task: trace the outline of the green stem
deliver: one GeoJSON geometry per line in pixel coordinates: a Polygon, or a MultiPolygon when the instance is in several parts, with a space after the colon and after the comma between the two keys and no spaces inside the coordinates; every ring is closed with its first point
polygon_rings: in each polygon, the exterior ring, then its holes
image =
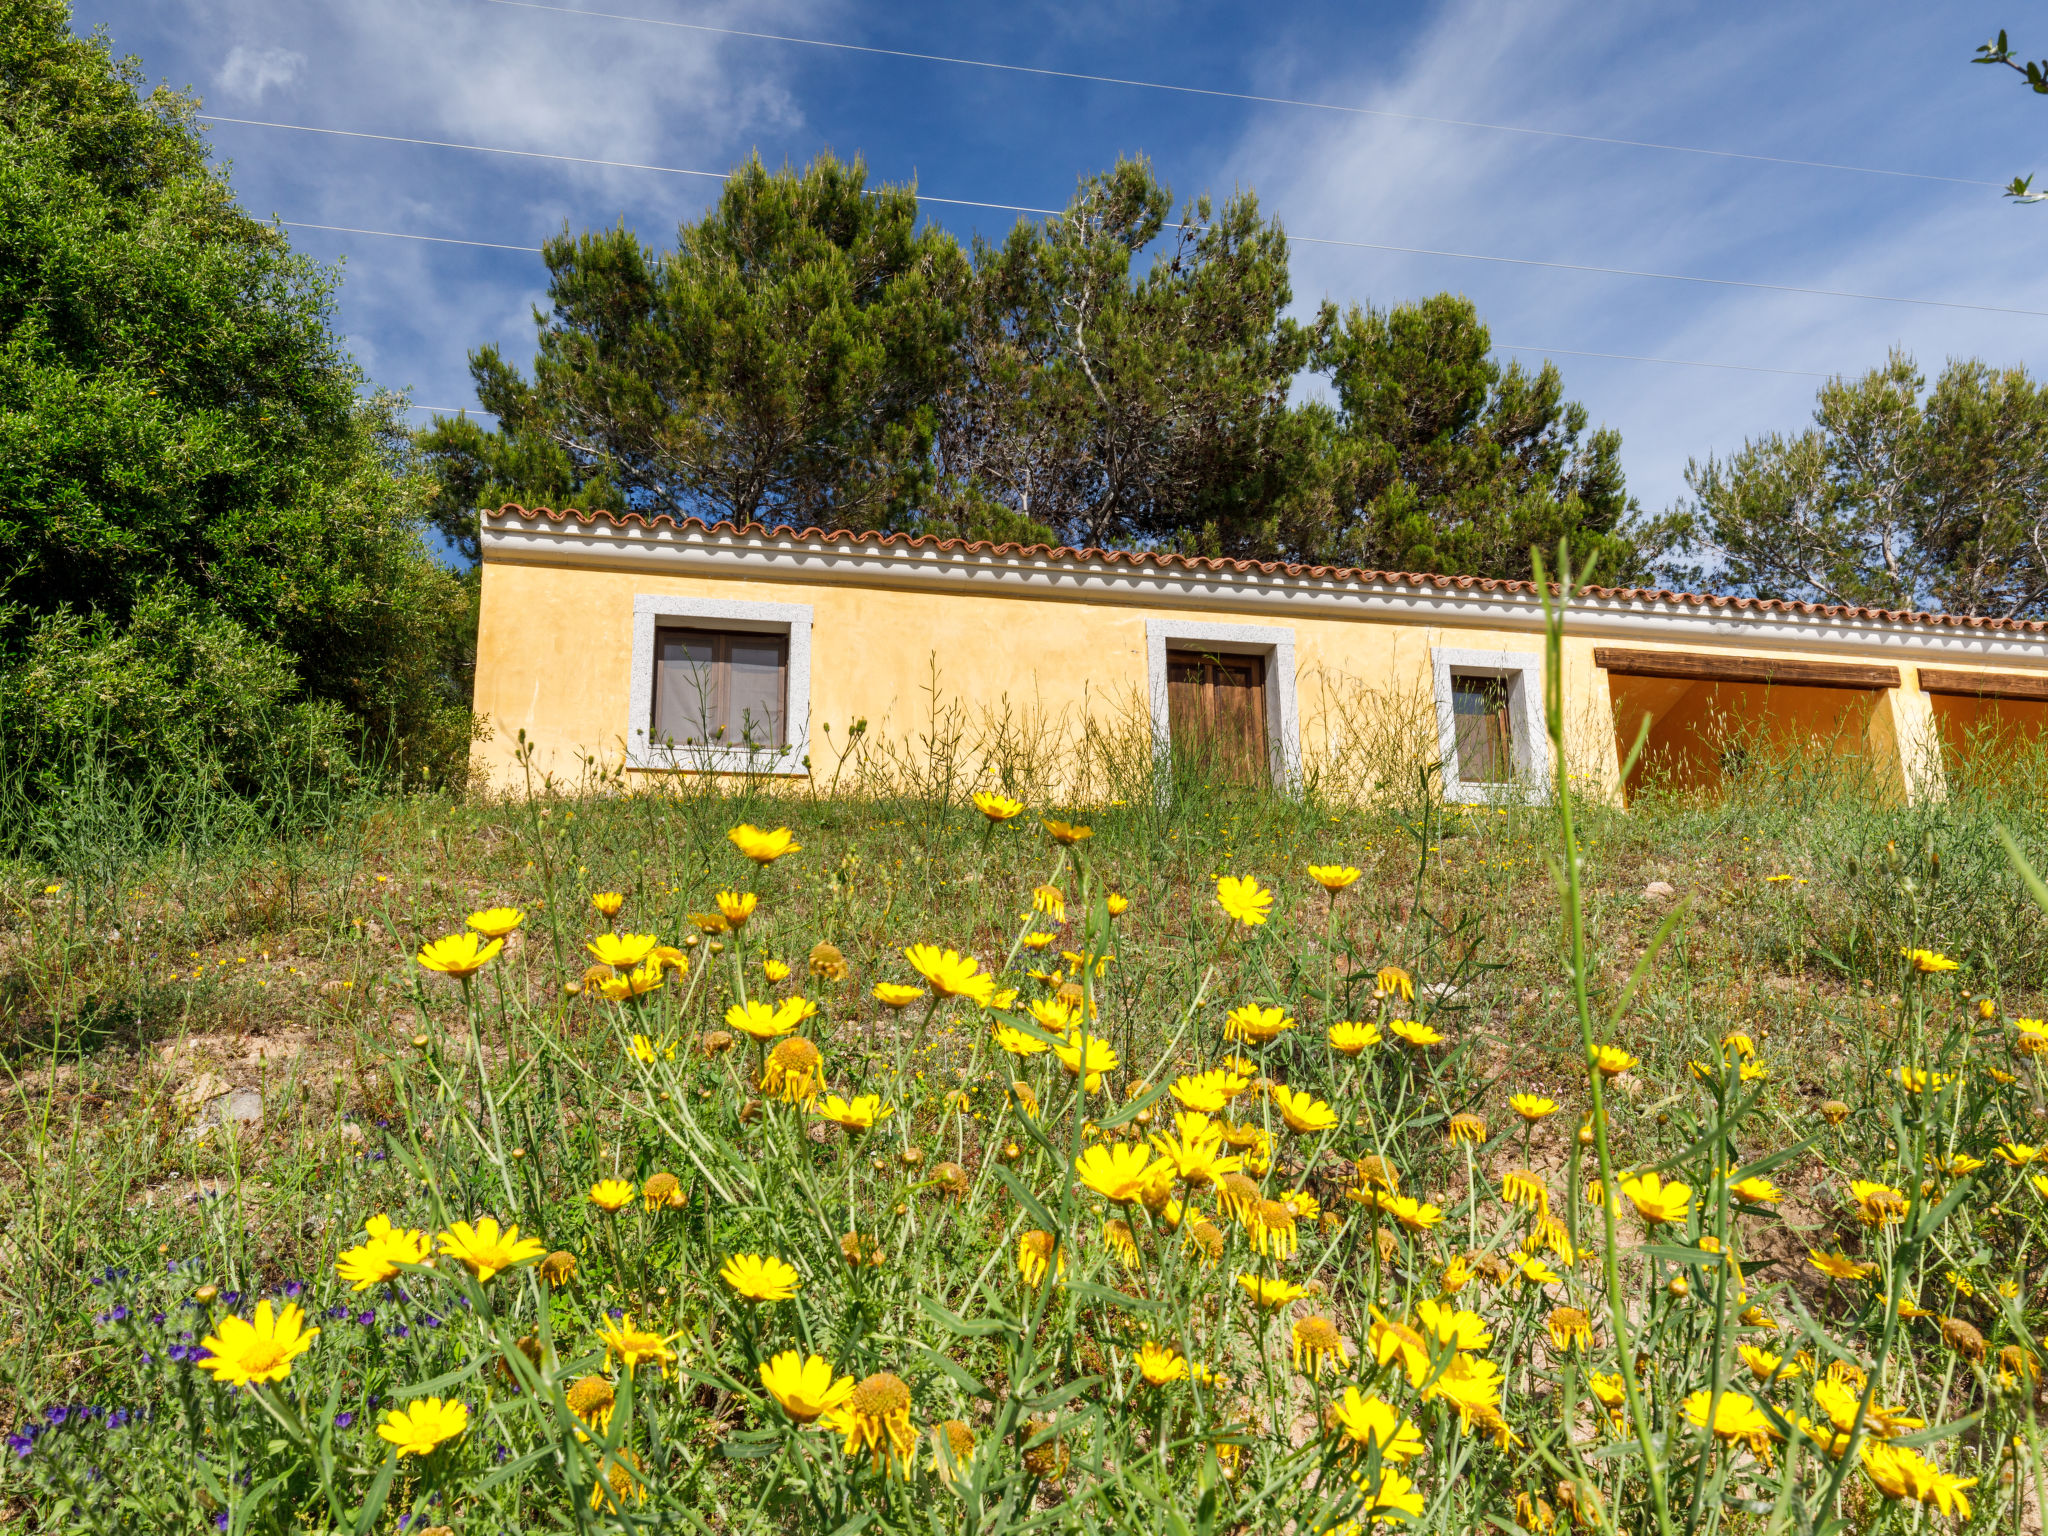
{"type": "Polygon", "coordinates": [[[1616,1191],[1601,1073],[1593,1064],[1596,1045],[1588,982],[1590,960],[1587,949],[1580,864],[1566,754],[1562,649],[1565,607],[1574,583],[1567,546],[1560,541],[1555,598],[1545,581],[1540,558],[1536,560],[1536,578],[1545,605],[1545,723],[1553,758],[1556,812],[1562,859],[1562,884],[1570,950],[1569,974],[1588,1070],[1596,1150],[1603,1192],[1604,1243],[1602,1268],[1618,1362],[1629,1418],[1643,1457],[1660,1536],[1673,1536],[1666,1481],[1631,1358],[1629,1327],[1617,1257],[1616,1191]]]}

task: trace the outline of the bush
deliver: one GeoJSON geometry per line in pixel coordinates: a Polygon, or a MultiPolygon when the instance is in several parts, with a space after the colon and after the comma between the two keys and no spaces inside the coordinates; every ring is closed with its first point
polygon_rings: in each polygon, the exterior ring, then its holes
{"type": "Polygon", "coordinates": [[[34,782],[53,789],[64,781],[68,744],[97,739],[104,759],[125,774],[161,773],[167,765],[208,764],[221,787],[243,794],[259,791],[265,766],[280,759],[322,776],[353,775],[349,716],[336,702],[303,698],[292,659],[281,647],[252,635],[239,623],[172,594],[145,599],[123,627],[69,610],[35,621],[15,664],[0,675],[0,733],[11,759],[28,764],[34,782]]]}
{"type": "MultiPolygon", "coordinates": [[[[0,514],[0,597],[15,606],[0,639],[13,746],[39,751],[83,728],[104,741],[104,770],[152,776],[201,756],[219,767],[210,785],[240,793],[272,774],[276,742],[331,768],[340,748],[446,780],[466,757],[465,591],[421,542],[434,487],[418,470],[391,396],[363,400],[365,381],[333,329],[334,274],[292,252],[281,230],[244,214],[193,124],[197,102],[168,90],[145,91],[139,66],[71,33],[59,0],[0,0],[0,514]]],[[[27,788],[71,781],[60,762],[16,780],[27,788]]]]}

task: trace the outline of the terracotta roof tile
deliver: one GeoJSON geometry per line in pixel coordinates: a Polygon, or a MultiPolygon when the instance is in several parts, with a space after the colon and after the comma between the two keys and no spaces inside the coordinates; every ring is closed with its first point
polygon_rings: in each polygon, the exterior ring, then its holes
{"type": "MultiPolygon", "coordinates": [[[[510,502],[497,510],[530,521],[596,523],[655,528],[665,523],[679,532],[694,531],[713,536],[870,545],[1074,563],[1347,581],[1446,591],[1538,595],[1537,584],[1525,580],[1368,569],[1085,547],[1026,545],[907,534],[707,522],[700,518],[603,510],[531,508],[510,502]]],[[[1581,594],[1602,600],[1670,605],[1717,610],[2038,635],[2048,633],[2048,621],[2007,619],[1642,588],[1589,586],[1581,594]]]]}

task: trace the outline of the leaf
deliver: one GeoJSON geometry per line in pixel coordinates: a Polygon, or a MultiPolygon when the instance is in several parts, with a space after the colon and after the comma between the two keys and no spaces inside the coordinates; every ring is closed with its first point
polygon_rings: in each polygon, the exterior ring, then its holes
{"type": "Polygon", "coordinates": [[[378,1519],[388,1498],[390,1489],[398,1468],[398,1458],[394,1456],[379,1469],[357,1514],[353,1530],[355,1536],[366,1536],[378,1519]]]}
{"type": "Polygon", "coordinates": [[[1738,1098],[1717,1127],[1713,1126],[1679,1151],[1651,1164],[1644,1165],[1644,1170],[1665,1173],[1708,1150],[1718,1141],[1724,1140],[1732,1129],[1755,1104],[1766,1084],[1760,1081],[1748,1094],[1738,1098]]]}
{"type": "Polygon", "coordinates": [[[1728,1179],[1730,1185],[1752,1176],[1759,1176],[1801,1155],[1819,1139],[1816,1135],[1739,1167],[1728,1179]]]}
{"type": "Polygon", "coordinates": [[[973,1397],[988,1401],[995,1402],[995,1396],[980,1380],[944,1353],[918,1343],[915,1347],[922,1351],[930,1363],[949,1376],[973,1397]]]}
{"type": "Polygon", "coordinates": [[[1069,1288],[1075,1296],[1093,1300],[1127,1310],[1159,1315],[1166,1311],[1165,1303],[1157,1299],[1132,1296],[1124,1292],[1082,1281],[1072,1281],[1069,1288]]]}
{"type": "Polygon", "coordinates": [[[1795,1291],[1788,1286],[1780,1299],[1772,1304],[1782,1306],[1791,1311],[1801,1332],[1823,1352],[1835,1358],[1860,1367],[1861,1362],[1835,1342],[1831,1335],[1814,1321],[1795,1291]]]}
{"type": "Polygon", "coordinates": [[[472,1485],[475,1492],[482,1493],[501,1483],[517,1476],[527,1469],[544,1460],[551,1459],[555,1453],[553,1447],[545,1445],[495,1469],[472,1485]]]}
{"type": "Polygon", "coordinates": [[[1984,1410],[1980,1409],[1963,1418],[1947,1424],[1930,1426],[1908,1434],[1888,1438],[1888,1443],[1910,1447],[1917,1447],[1938,1443],[1961,1435],[1984,1417],[1984,1410]]]}
{"type": "Polygon", "coordinates": [[[781,1435],[775,1431],[755,1431],[731,1436],[720,1444],[720,1454],[731,1460],[747,1460],[764,1459],[775,1455],[781,1448],[781,1435]]]}
{"type": "Polygon", "coordinates": [[[1102,1130],[1115,1129],[1131,1121],[1136,1115],[1149,1108],[1170,1090],[1170,1085],[1162,1082],[1137,1099],[1129,1102],[1118,1112],[1100,1122],[1102,1130]]]}
{"type": "Polygon", "coordinates": [[[1949,1217],[1973,1188],[1973,1180],[1967,1177],[1958,1180],[1941,1203],[1931,1212],[1924,1211],[1911,1240],[1915,1242],[1922,1242],[1932,1235],[1949,1217]]]}
{"type": "MultiPolygon", "coordinates": [[[[2048,886],[2035,871],[2013,835],[2002,823],[1995,823],[1995,830],[2010,860],[2036,904],[2048,913],[2048,886]]],[[[2014,187],[2023,190],[2025,183],[2014,182],[2014,187]]]]}
{"type": "Polygon", "coordinates": [[[1723,1256],[1690,1246],[1669,1244],[1645,1244],[1637,1247],[1634,1251],[1652,1258],[1683,1265],[1712,1266],[1720,1262],[1723,1256]]]}
{"type": "Polygon", "coordinates": [[[993,1318],[970,1320],[960,1317],[929,1296],[920,1296],[919,1301],[924,1310],[938,1323],[957,1335],[965,1337],[989,1337],[1006,1334],[1015,1335],[1019,1330],[1018,1324],[1011,1319],[993,1318]]]}
{"type": "MultiPolygon", "coordinates": [[[[1038,1412],[1051,1412],[1081,1393],[1091,1390],[1103,1382],[1104,1378],[1099,1375],[1089,1375],[1070,1383],[1056,1391],[1041,1397],[1024,1397],[1025,1407],[1038,1412]]],[[[1076,1426],[1070,1423],[1059,1427],[1064,1434],[1076,1426]]]]}
{"type": "Polygon", "coordinates": [[[1052,1034],[1041,1027],[1026,1014],[1012,1013],[1008,1015],[1015,1029],[1049,1048],[1066,1044],[1064,1037],[1052,1034]]]}
{"type": "Polygon", "coordinates": [[[1031,1191],[1007,1168],[999,1165],[994,1169],[998,1179],[1006,1185],[1017,1200],[1036,1221],[1041,1229],[1051,1233],[1057,1238],[1061,1231],[1060,1223],[1052,1217],[1031,1191]]]}
{"type": "MultiPolygon", "coordinates": [[[[1666,917],[1657,929],[1625,986],[1621,997],[1609,1015],[1607,1033],[1610,1038],[1615,1033],[1655,959],[1678,925],[1691,911],[1693,899],[1689,894],[1666,917]]],[[[1637,751],[1647,736],[1650,724],[1649,716],[1645,715],[1642,729],[1638,736],[1637,751]]],[[[1624,769],[1624,779],[1628,770],[1624,769]]]]}

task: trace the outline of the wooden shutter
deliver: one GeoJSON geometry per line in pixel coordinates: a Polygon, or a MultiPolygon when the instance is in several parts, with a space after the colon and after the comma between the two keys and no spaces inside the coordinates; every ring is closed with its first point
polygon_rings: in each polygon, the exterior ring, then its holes
{"type": "Polygon", "coordinates": [[[1269,779],[1265,690],[1265,665],[1263,657],[1174,651],[1167,655],[1170,742],[1177,764],[1197,774],[1224,782],[1259,783],[1269,779]]]}

